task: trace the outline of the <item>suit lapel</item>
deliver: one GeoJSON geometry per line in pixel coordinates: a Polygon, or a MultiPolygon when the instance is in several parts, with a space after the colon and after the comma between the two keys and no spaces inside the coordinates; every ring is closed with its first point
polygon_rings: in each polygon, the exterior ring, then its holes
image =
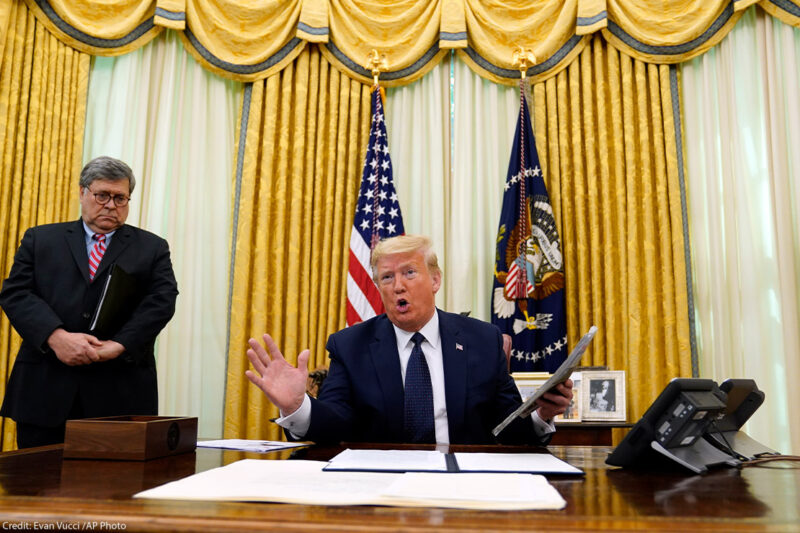
{"type": "MultiPolygon", "coordinates": [[[[99,279],[100,277],[130,244],[132,240],[133,234],[131,227],[127,225],[123,225],[115,232],[111,239],[111,242],[103,256],[97,270],[95,279],[99,279]]],[[[88,274],[88,264],[86,268],[88,274]]]]}
{"type": "Polygon", "coordinates": [[[463,340],[459,330],[459,326],[447,313],[437,310],[439,314],[439,319],[445,381],[445,392],[450,442],[460,441],[458,428],[465,428],[465,415],[467,376],[467,352],[470,348],[463,340]]]}
{"type": "Polygon", "coordinates": [[[89,284],[88,257],[86,249],[86,241],[85,232],[80,218],[77,222],[68,227],[65,236],[69,249],[79,271],[87,284],[89,284]]]}
{"type": "Polygon", "coordinates": [[[384,316],[376,327],[376,336],[369,348],[372,361],[375,368],[382,394],[387,416],[387,425],[394,436],[402,436],[404,409],[404,393],[401,370],[396,338],[391,322],[384,316]]]}

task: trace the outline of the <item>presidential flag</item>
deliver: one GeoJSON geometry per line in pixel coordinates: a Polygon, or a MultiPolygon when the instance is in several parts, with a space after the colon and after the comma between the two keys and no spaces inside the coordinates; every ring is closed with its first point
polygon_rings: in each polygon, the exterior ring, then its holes
{"type": "Polygon", "coordinates": [[[512,337],[511,371],[555,371],[566,358],[567,350],[563,260],[559,238],[548,194],[544,183],[524,94],[521,89],[519,116],[507,175],[497,238],[492,303],[492,322],[512,337]]]}
{"type": "Polygon", "coordinates": [[[392,168],[384,118],[382,89],[376,87],[372,89],[371,104],[372,114],[369,139],[353,226],[351,232],[348,276],[347,281],[347,301],[346,320],[348,327],[384,312],[378,289],[372,279],[370,263],[371,251],[380,240],[391,237],[404,234],[402,216],[392,178],[392,168]]]}

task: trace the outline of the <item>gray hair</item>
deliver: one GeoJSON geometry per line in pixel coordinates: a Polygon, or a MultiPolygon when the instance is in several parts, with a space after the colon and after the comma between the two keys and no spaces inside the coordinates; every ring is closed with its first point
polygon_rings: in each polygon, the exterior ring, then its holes
{"type": "Polygon", "coordinates": [[[127,164],[120,160],[106,156],[100,156],[89,161],[82,170],[80,176],[79,185],[83,188],[88,188],[90,184],[97,180],[102,180],[117,181],[127,179],[129,182],[129,193],[133,192],[136,182],[135,178],[131,169],[127,164]]]}
{"type": "Polygon", "coordinates": [[[441,270],[438,264],[438,258],[432,246],[432,242],[428,237],[420,235],[402,235],[383,240],[378,243],[372,251],[371,264],[373,276],[373,280],[377,282],[377,264],[380,259],[388,255],[400,253],[418,252],[423,254],[430,275],[441,274],[441,270]]]}

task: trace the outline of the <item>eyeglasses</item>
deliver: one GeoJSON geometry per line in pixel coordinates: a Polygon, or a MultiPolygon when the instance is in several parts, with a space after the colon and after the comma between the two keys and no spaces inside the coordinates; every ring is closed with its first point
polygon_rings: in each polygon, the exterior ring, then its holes
{"type": "Polygon", "coordinates": [[[94,197],[96,202],[101,205],[106,205],[111,198],[115,206],[119,207],[123,207],[127,205],[131,197],[124,195],[111,195],[106,192],[93,193],[90,189],[86,188],[94,197]]]}

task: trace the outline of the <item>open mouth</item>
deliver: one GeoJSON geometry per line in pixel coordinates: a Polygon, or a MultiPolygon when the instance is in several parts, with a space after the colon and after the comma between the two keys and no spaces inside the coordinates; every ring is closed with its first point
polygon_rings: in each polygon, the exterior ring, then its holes
{"type": "Polygon", "coordinates": [[[405,299],[399,299],[398,301],[397,299],[396,307],[398,311],[402,313],[407,311],[409,307],[409,302],[405,299]]]}

